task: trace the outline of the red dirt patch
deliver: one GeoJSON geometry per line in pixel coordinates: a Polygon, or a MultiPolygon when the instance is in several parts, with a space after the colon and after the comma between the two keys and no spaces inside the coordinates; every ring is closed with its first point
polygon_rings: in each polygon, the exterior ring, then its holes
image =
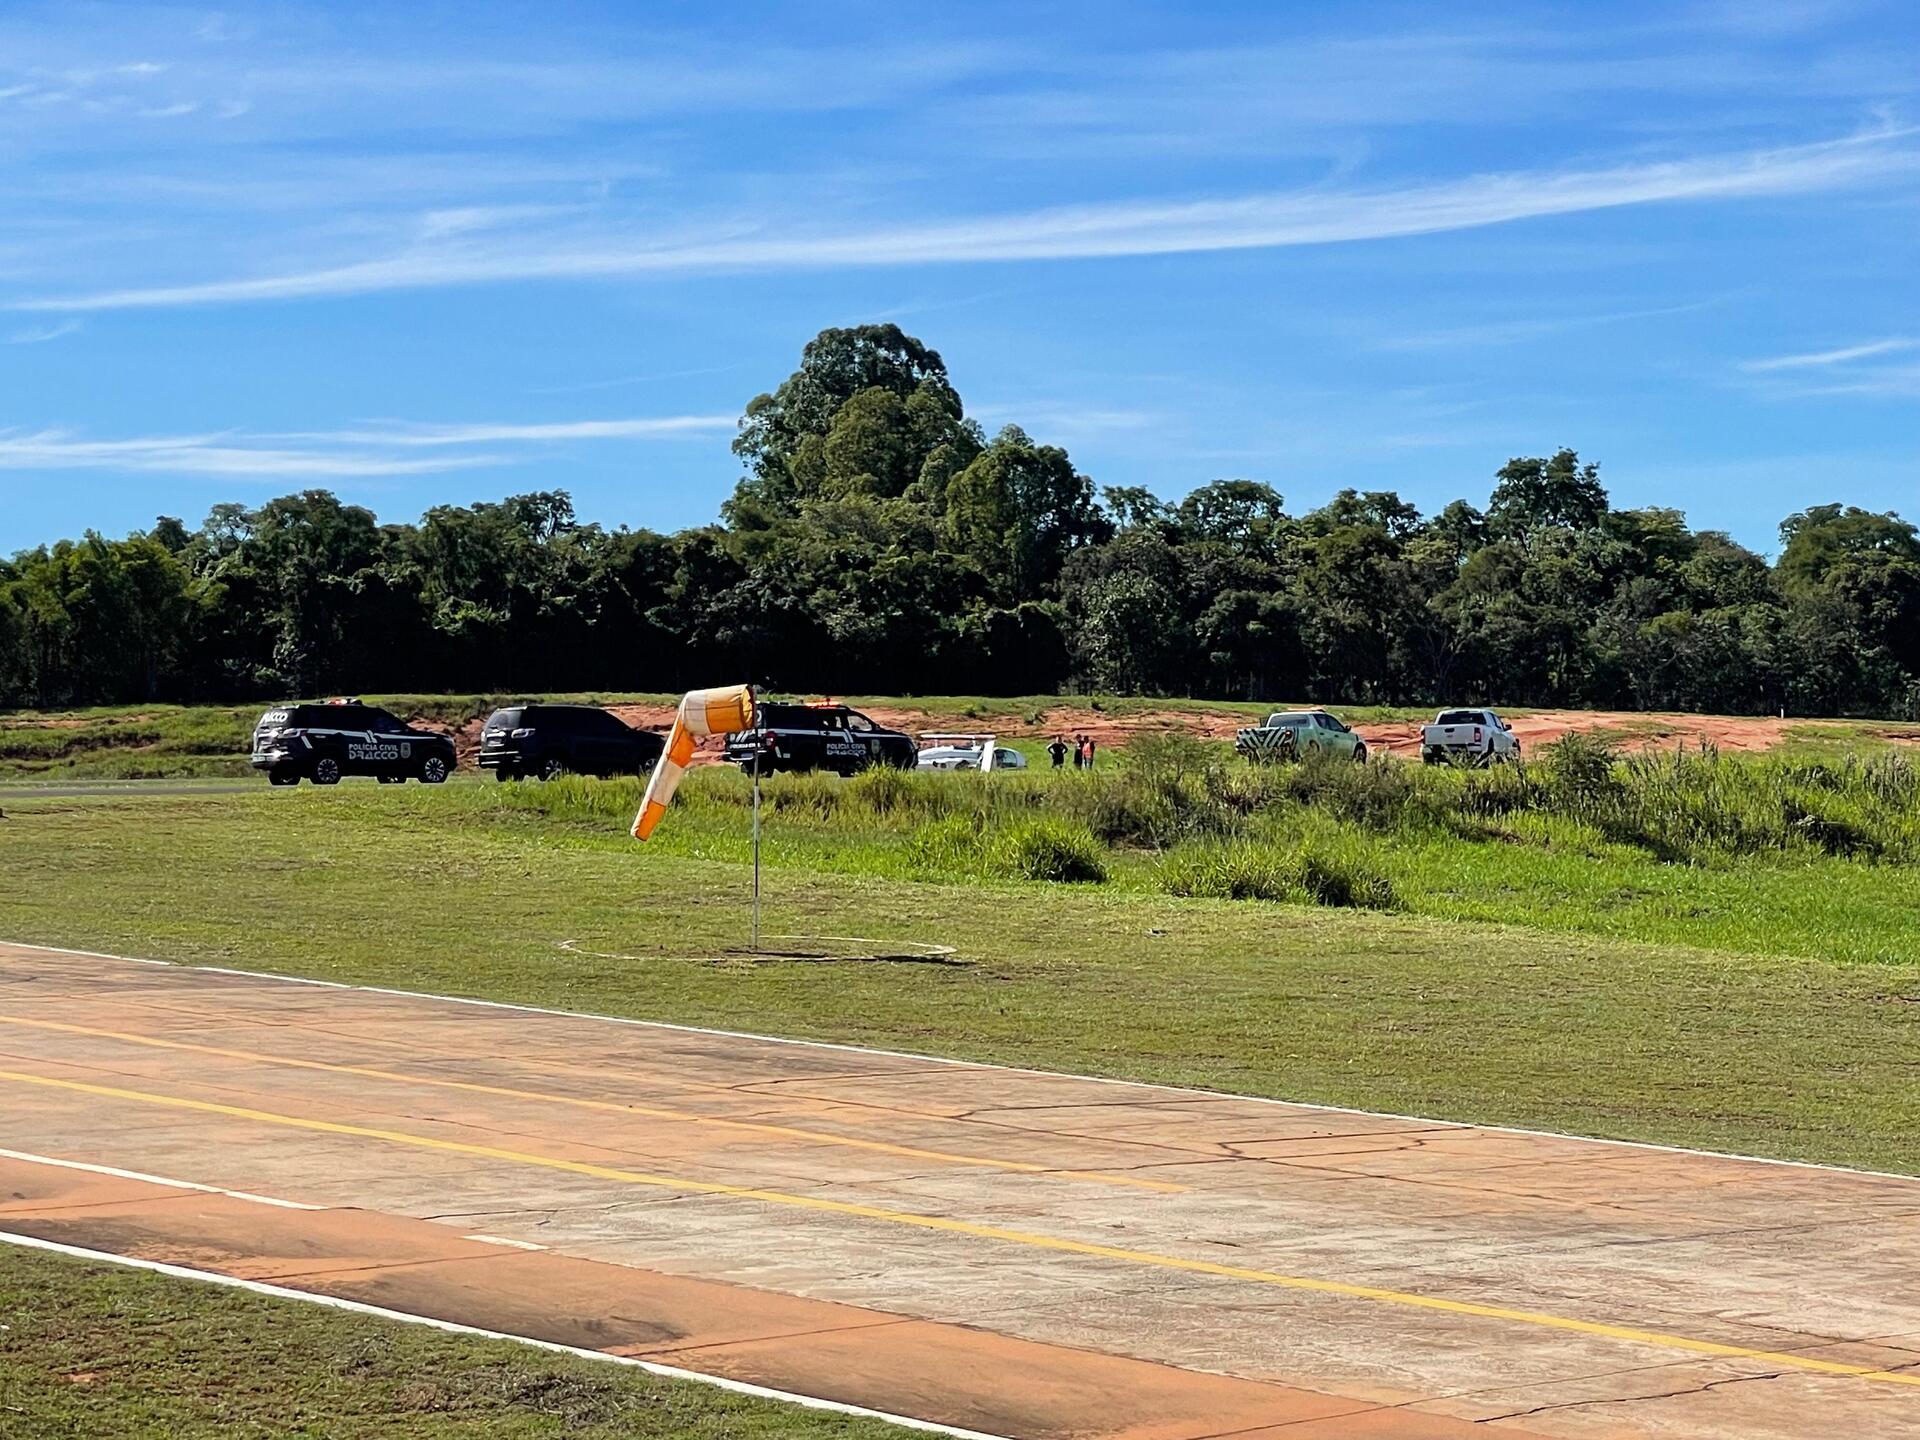
{"type": "MultiPolygon", "coordinates": [[[[1770,717],[1716,717],[1672,713],[1575,711],[1547,710],[1514,716],[1508,722],[1526,751],[1536,749],[1569,734],[1604,732],[1623,750],[1633,752],[1683,745],[1696,747],[1709,742],[1724,751],[1753,752],[1769,750],[1784,740],[1790,727],[1800,722],[1770,717]]],[[[1355,727],[1373,750],[1411,756],[1419,754],[1421,726],[1417,724],[1363,724],[1355,727]]]]}
{"type": "MultiPolygon", "coordinates": [[[[1091,735],[1099,748],[1112,750],[1143,734],[1183,733],[1210,740],[1230,740],[1249,719],[1237,713],[1206,710],[1132,710],[1117,715],[1064,699],[1044,709],[1036,722],[1011,714],[971,720],[946,712],[903,704],[866,706],[862,711],[881,725],[911,733],[972,728],[1011,740],[1091,735]]],[[[1708,742],[1727,752],[1764,752],[1783,742],[1792,727],[1806,722],[1769,716],[1729,717],[1662,712],[1542,710],[1515,715],[1508,723],[1530,752],[1569,734],[1603,732],[1624,751],[1634,752],[1680,745],[1695,747],[1708,742]]],[[[1418,756],[1420,722],[1360,723],[1354,726],[1373,752],[1418,756]]],[[[476,715],[455,726],[416,716],[410,724],[452,737],[460,765],[472,769],[485,719],[476,715]]],[[[635,728],[663,733],[672,727],[676,708],[662,703],[613,704],[605,708],[635,728]]],[[[1920,744],[1920,728],[1875,731],[1876,739],[1920,744]]],[[[710,741],[694,756],[694,765],[721,763],[717,741],[710,741]]]]}

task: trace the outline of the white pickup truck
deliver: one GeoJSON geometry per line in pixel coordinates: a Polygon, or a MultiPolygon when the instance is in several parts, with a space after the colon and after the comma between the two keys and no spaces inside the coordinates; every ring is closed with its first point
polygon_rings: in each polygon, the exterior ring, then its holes
{"type": "Polygon", "coordinates": [[[1448,761],[1478,765],[1485,765],[1520,758],[1520,743],[1503,720],[1492,710],[1442,710],[1433,723],[1423,727],[1421,734],[1421,752],[1424,763],[1436,764],[1448,761]]]}

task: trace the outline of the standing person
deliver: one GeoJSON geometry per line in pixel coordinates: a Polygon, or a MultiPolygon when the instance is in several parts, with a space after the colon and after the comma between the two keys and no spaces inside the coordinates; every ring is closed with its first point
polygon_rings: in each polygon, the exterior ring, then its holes
{"type": "Polygon", "coordinates": [[[1085,735],[1076,735],[1073,750],[1073,765],[1076,770],[1083,770],[1085,763],[1085,735]]]}
{"type": "Polygon", "coordinates": [[[1052,768],[1057,769],[1063,768],[1068,751],[1068,747],[1062,738],[1056,736],[1046,749],[1051,761],[1052,768]]]}
{"type": "Polygon", "coordinates": [[[1085,739],[1085,768],[1091,770],[1094,765],[1096,742],[1094,736],[1088,735],[1085,739]]]}

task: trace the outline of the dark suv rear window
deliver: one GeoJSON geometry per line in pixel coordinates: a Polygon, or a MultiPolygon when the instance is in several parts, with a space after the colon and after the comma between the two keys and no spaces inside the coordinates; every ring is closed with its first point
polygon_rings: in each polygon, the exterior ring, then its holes
{"type": "Polygon", "coordinates": [[[536,728],[552,734],[571,735],[605,736],[620,733],[625,727],[616,717],[596,707],[581,705],[542,704],[525,706],[518,713],[521,717],[513,723],[526,728],[536,728]]]}
{"type": "Polygon", "coordinates": [[[840,708],[782,704],[763,704],[757,707],[756,715],[757,723],[764,728],[797,729],[819,729],[834,725],[844,724],[846,712],[840,708]]]}

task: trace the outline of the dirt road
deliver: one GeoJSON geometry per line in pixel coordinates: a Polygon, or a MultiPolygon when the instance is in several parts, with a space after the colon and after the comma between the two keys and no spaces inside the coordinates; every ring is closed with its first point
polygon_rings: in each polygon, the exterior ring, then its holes
{"type": "Polygon", "coordinates": [[[1920,1181],[1673,1152],[0,945],[0,1232],[145,1257],[627,1355],[1001,1436],[1359,1440],[1363,1437],[1920,1437],[1920,1181]]]}
{"type": "MultiPolygon", "coordinates": [[[[1711,744],[1727,752],[1767,751],[1784,742],[1792,729],[1817,722],[1771,717],[1722,717],[1675,713],[1547,710],[1519,714],[1509,722],[1526,749],[1533,750],[1570,733],[1605,733],[1625,751],[1711,744]]],[[[1008,739],[1041,739],[1059,735],[1090,735],[1109,752],[1142,734],[1183,733],[1214,740],[1231,740],[1239,727],[1256,722],[1244,715],[1202,710],[1137,711],[1113,715],[1078,704],[1060,704],[1043,711],[1038,722],[1012,718],[968,723],[1008,739]]],[[[1362,723],[1354,726],[1374,752],[1418,757],[1420,725],[1413,723],[1362,723]]],[[[911,733],[964,728],[949,717],[936,717],[907,706],[875,706],[865,711],[879,723],[911,733]]],[[[623,719],[638,727],[663,730],[672,725],[672,709],[658,706],[612,706],[623,719]]],[[[1889,726],[1886,738],[1896,740],[1920,738],[1914,727],[1889,726]]]]}
{"type": "MultiPolygon", "coordinates": [[[[1007,739],[1039,740],[1059,736],[1088,735],[1110,752],[1142,734],[1182,733],[1213,740],[1231,740],[1238,728],[1257,721],[1249,714],[1195,708],[1141,709],[1112,713],[1079,701],[1060,701],[1037,712],[1038,719],[1006,715],[987,720],[962,720],[947,712],[931,712],[908,703],[867,705],[862,711],[882,725],[911,733],[980,729],[1007,739]]],[[[1673,712],[1540,710],[1513,714],[1509,722],[1527,750],[1533,751],[1569,733],[1601,733],[1625,752],[1710,744],[1729,752],[1767,751],[1783,743],[1795,729],[1823,724],[1816,720],[1762,716],[1711,716],[1673,712]]],[[[1412,723],[1361,723],[1354,726],[1374,752],[1418,758],[1420,724],[1412,723]]],[[[634,727],[663,732],[672,726],[674,709],[661,704],[613,704],[607,708],[634,727]]],[[[453,729],[428,721],[415,721],[453,737],[462,766],[474,766],[484,718],[476,717],[453,729]]],[[[1881,739],[1902,744],[1920,743],[1920,727],[1888,721],[1878,733],[1881,739]]],[[[712,741],[697,752],[694,764],[721,763],[718,744],[712,741]]]]}

